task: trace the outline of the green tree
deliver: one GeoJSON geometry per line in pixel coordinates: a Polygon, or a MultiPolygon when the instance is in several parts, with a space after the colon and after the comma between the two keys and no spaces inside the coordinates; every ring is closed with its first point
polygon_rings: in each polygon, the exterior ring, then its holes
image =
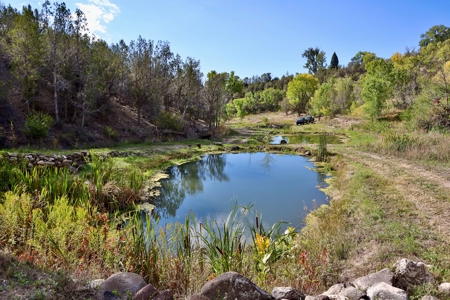
{"type": "Polygon", "coordinates": [[[227,99],[227,87],[228,73],[217,73],[214,69],[207,74],[207,81],[206,81],[202,92],[205,106],[204,109],[206,121],[207,121],[209,125],[209,129],[212,130],[213,124],[217,125],[219,121],[221,111],[224,107],[226,103],[227,99]]]}
{"type": "Polygon", "coordinates": [[[314,95],[315,90],[319,87],[319,80],[310,74],[298,74],[288,85],[288,89],[286,94],[289,101],[299,115],[303,112],[305,112],[306,106],[313,95],[314,95]]]}
{"type": "Polygon", "coordinates": [[[337,69],[339,66],[339,61],[338,57],[334,51],[333,53],[330,64],[330,68],[335,69],[337,69]]]}
{"type": "Polygon", "coordinates": [[[8,33],[10,44],[8,48],[12,61],[12,73],[19,84],[18,86],[29,111],[34,108],[33,103],[33,98],[35,95],[38,81],[41,77],[41,73],[44,63],[44,56],[45,54],[42,41],[39,30],[39,21],[38,12],[32,10],[31,6],[23,7],[22,14],[19,14],[14,18],[13,27],[8,33]]]}
{"type": "Polygon", "coordinates": [[[424,34],[420,34],[421,41],[420,39],[419,46],[421,47],[425,47],[430,44],[440,42],[442,42],[450,38],[450,28],[447,27],[443,25],[436,25],[432,27],[424,34]]]}
{"type": "Polygon", "coordinates": [[[55,113],[55,119],[56,123],[60,123],[59,110],[59,93],[63,86],[67,86],[62,71],[64,65],[73,53],[69,44],[70,42],[70,36],[73,30],[73,21],[71,11],[66,7],[65,3],[56,3],[52,6],[48,0],[43,3],[41,15],[42,17],[41,22],[42,30],[46,37],[47,44],[46,55],[47,53],[46,62],[50,69],[52,78],[54,107],[55,113]]]}
{"type": "Polygon", "coordinates": [[[335,90],[334,92],[333,86],[336,80],[333,76],[333,78],[326,82],[321,84],[317,90],[315,90],[314,95],[309,102],[309,106],[313,115],[318,115],[325,116],[332,115],[334,110],[332,107],[332,103],[331,100],[334,96],[335,90]]]}
{"type": "Polygon", "coordinates": [[[245,98],[239,98],[232,101],[236,110],[236,116],[242,120],[246,115],[247,117],[248,113],[245,109],[245,98]]]}
{"type": "Polygon", "coordinates": [[[315,75],[318,70],[325,69],[326,67],[326,61],[325,52],[316,47],[317,48],[309,48],[301,55],[307,60],[304,66],[304,68],[308,69],[309,73],[315,75]]]}
{"type": "Polygon", "coordinates": [[[138,116],[138,125],[142,124],[141,123],[142,108],[149,103],[151,96],[152,75],[149,67],[152,61],[153,47],[153,41],[147,41],[143,38],[140,35],[137,41],[131,41],[129,48],[129,57],[130,74],[129,83],[130,93],[137,110],[138,116]]]}
{"type": "Polygon", "coordinates": [[[186,114],[190,117],[195,115],[200,110],[198,106],[200,102],[200,93],[202,86],[202,82],[203,74],[200,69],[200,62],[192,58],[188,57],[185,61],[178,64],[176,71],[176,75],[173,81],[174,97],[174,107],[180,114],[180,123],[182,123],[186,114]]]}

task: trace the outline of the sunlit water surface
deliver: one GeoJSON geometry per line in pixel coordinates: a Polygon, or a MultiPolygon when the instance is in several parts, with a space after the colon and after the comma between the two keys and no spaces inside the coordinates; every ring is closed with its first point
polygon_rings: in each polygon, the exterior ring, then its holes
{"type": "Polygon", "coordinates": [[[214,219],[221,223],[225,220],[230,211],[232,203],[245,206],[253,204],[253,208],[262,216],[265,226],[270,226],[278,221],[285,221],[298,229],[303,226],[303,220],[308,211],[328,202],[324,193],[318,189],[326,186],[325,179],[327,175],[313,171],[314,165],[305,157],[293,155],[281,155],[265,153],[243,153],[233,154],[209,155],[205,156],[199,161],[172,167],[168,169],[169,178],[161,180],[161,194],[157,199],[155,213],[161,218],[159,224],[163,226],[170,222],[183,222],[190,211],[194,212],[195,217],[198,221],[214,219]]]}

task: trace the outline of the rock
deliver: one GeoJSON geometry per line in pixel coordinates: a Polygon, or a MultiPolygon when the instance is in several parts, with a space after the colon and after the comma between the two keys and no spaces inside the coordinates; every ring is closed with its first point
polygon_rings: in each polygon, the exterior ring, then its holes
{"type": "Polygon", "coordinates": [[[396,269],[394,273],[394,286],[405,290],[409,290],[415,286],[434,282],[434,277],[429,272],[425,264],[421,262],[415,262],[411,260],[403,258],[397,261],[394,265],[396,269]]]}
{"type": "Polygon", "coordinates": [[[292,287],[275,287],[272,291],[272,296],[276,299],[296,300],[303,300],[305,299],[305,295],[300,291],[292,287]]]}
{"type": "Polygon", "coordinates": [[[330,295],[327,297],[331,300],[348,300],[345,296],[339,295],[330,295]]]}
{"type": "Polygon", "coordinates": [[[345,284],[336,284],[329,288],[326,292],[321,294],[327,296],[331,299],[336,299],[337,296],[339,299],[343,297],[348,299],[349,300],[357,300],[364,296],[366,294],[365,293],[351,285],[345,284]]]}
{"type": "Polygon", "coordinates": [[[201,295],[205,296],[211,299],[215,299],[232,300],[236,299],[245,300],[259,300],[257,299],[266,300],[264,299],[271,300],[273,299],[271,295],[261,289],[241,274],[234,272],[227,272],[220,275],[216,278],[206,283],[201,290],[201,295]]]}
{"type": "Polygon", "coordinates": [[[316,298],[312,296],[307,295],[304,300],[316,300],[316,298]]]}
{"type": "Polygon", "coordinates": [[[349,286],[345,288],[339,293],[340,296],[344,296],[345,297],[349,300],[358,300],[365,296],[365,293],[362,291],[352,286],[349,286]]]}
{"type": "Polygon", "coordinates": [[[439,299],[430,295],[425,295],[427,296],[424,296],[420,299],[423,300],[439,300],[439,299]]]}
{"type": "Polygon", "coordinates": [[[283,139],[280,141],[280,144],[287,144],[287,141],[283,139]]]}
{"type": "Polygon", "coordinates": [[[68,166],[72,164],[73,161],[68,159],[66,159],[62,161],[62,163],[64,166],[68,166]]]}
{"type": "Polygon", "coordinates": [[[100,288],[96,294],[97,299],[103,299],[104,293],[108,291],[117,293],[120,298],[125,299],[131,295],[132,297],[140,290],[147,285],[143,278],[137,274],[128,272],[126,273],[119,272],[112,275],[101,284],[100,288]]]}
{"type": "Polygon", "coordinates": [[[367,289],[367,295],[370,299],[385,300],[408,300],[408,298],[407,294],[404,290],[394,287],[389,284],[385,282],[378,282],[367,289]]]}
{"type": "Polygon", "coordinates": [[[364,276],[359,278],[352,282],[357,289],[363,290],[367,290],[368,288],[376,283],[384,282],[389,284],[392,285],[394,274],[395,273],[391,272],[388,268],[386,268],[382,270],[381,271],[364,276]]]}
{"type": "Polygon", "coordinates": [[[311,154],[312,153],[308,150],[307,149],[304,153],[305,156],[310,156],[311,154]]]}
{"type": "Polygon", "coordinates": [[[439,292],[444,294],[450,296],[450,283],[446,282],[441,284],[440,284],[438,288],[438,290],[439,292]]]}
{"type": "Polygon", "coordinates": [[[145,286],[137,292],[133,299],[134,300],[144,300],[153,299],[154,296],[158,293],[159,293],[157,289],[152,286],[154,285],[148,284],[145,286]]]}
{"type": "Polygon", "coordinates": [[[320,295],[314,298],[317,300],[330,300],[330,298],[326,295],[320,295]]]}
{"type": "Polygon", "coordinates": [[[37,165],[43,165],[46,163],[42,160],[39,160],[37,163],[37,165]]]}
{"type": "Polygon", "coordinates": [[[101,299],[106,300],[122,300],[121,298],[114,293],[110,291],[105,291],[103,294],[103,298],[101,299]]]}
{"type": "Polygon", "coordinates": [[[345,285],[343,284],[337,284],[332,286],[325,292],[321,294],[324,295],[328,295],[326,296],[334,295],[338,295],[344,288],[345,290],[345,285]]]}
{"type": "Polygon", "coordinates": [[[240,147],[236,145],[231,147],[231,151],[236,151],[240,150],[240,147]]]}
{"type": "Polygon", "coordinates": [[[202,295],[194,295],[190,297],[189,300],[210,300],[210,299],[202,295]]]}
{"type": "Polygon", "coordinates": [[[173,300],[173,294],[171,290],[164,290],[166,291],[159,292],[152,298],[149,299],[156,300],[173,300]]]}

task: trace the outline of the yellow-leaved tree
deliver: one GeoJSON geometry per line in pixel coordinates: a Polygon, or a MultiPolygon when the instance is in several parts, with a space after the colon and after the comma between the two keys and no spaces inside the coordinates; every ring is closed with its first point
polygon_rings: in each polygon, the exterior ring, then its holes
{"type": "Polygon", "coordinates": [[[287,97],[290,103],[293,107],[295,112],[297,112],[299,115],[306,110],[306,107],[310,99],[319,86],[319,80],[310,74],[298,74],[288,85],[287,93],[287,97]]]}

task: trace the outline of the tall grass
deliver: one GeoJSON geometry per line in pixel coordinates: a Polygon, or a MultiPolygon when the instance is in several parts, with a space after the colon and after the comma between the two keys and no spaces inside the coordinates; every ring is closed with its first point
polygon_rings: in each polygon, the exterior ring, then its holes
{"type": "Polygon", "coordinates": [[[65,270],[80,277],[96,278],[105,277],[116,271],[132,271],[140,274],[157,288],[164,289],[169,287],[177,294],[183,296],[197,293],[207,280],[225,271],[237,271],[257,282],[264,288],[272,288],[276,283],[300,286],[304,282],[298,278],[316,266],[299,263],[306,251],[311,259],[323,252],[298,242],[299,235],[292,229],[280,233],[281,222],[265,229],[261,216],[250,219],[258,214],[249,207],[233,207],[223,222],[219,220],[196,220],[192,213],[181,223],[171,224],[161,228],[156,220],[149,215],[134,211],[133,202],[138,200],[140,187],[145,179],[140,171],[129,167],[119,168],[109,159],[102,161],[96,156],[79,174],[72,174],[63,169],[38,168],[27,170],[26,166],[5,164],[0,164],[0,175],[7,179],[0,197],[0,248],[16,254],[19,258],[42,266],[65,270]],[[125,209],[130,217],[124,223],[119,212],[125,209]]]}
{"type": "Polygon", "coordinates": [[[323,135],[319,136],[319,141],[317,151],[315,158],[317,162],[324,162],[326,161],[328,157],[327,144],[327,137],[326,135],[323,135]]]}
{"type": "Polygon", "coordinates": [[[233,271],[241,272],[243,267],[243,252],[245,248],[245,241],[244,236],[245,228],[243,223],[238,220],[239,208],[235,206],[223,224],[219,225],[217,221],[212,219],[199,224],[199,228],[196,232],[196,237],[200,239],[203,245],[202,250],[203,254],[208,258],[208,263],[211,265],[212,269],[215,274],[220,274],[224,272],[233,271]]]}

